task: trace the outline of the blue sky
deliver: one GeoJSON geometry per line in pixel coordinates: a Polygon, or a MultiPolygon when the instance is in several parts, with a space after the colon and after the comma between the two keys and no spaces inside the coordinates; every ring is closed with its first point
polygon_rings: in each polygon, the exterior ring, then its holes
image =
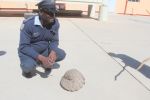
{"type": "Polygon", "coordinates": [[[116,11],[115,10],[115,6],[116,0],[108,0],[109,11],[112,12],[116,11]]]}

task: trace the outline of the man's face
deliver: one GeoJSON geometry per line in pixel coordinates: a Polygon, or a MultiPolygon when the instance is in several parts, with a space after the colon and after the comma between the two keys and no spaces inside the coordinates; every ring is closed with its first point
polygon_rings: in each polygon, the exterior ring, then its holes
{"type": "Polygon", "coordinates": [[[44,24],[48,25],[49,24],[53,22],[54,22],[54,16],[50,16],[50,15],[42,11],[38,13],[40,14],[39,15],[44,24]]]}

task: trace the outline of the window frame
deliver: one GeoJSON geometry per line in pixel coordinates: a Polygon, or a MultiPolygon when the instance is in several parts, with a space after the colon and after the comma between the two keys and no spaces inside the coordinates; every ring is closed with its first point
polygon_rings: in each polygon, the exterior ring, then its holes
{"type": "Polygon", "coordinates": [[[130,2],[140,2],[140,0],[127,0],[130,2]]]}

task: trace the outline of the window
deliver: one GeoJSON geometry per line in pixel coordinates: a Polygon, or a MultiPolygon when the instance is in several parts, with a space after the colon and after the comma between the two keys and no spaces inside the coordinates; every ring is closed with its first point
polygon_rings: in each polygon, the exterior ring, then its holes
{"type": "Polygon", "coordinates": [[[140,2],[140,0],[129,0],[127,1],[136,2],[140,2]]]}

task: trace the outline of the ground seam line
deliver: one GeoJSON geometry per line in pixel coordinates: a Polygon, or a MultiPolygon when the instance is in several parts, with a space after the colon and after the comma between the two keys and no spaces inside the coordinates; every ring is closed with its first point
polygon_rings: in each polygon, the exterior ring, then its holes
{"type": "Polygon", "coordinates": [[[103,47],[101,46],[94,40],[88,35],[89,34],[84,31],[82,30],[84,29],[82,29],[71,20],[69,20],[75,27],[81,31],[83,35],[84,35],[91,41],[100,49],[104,52],[113,60],[120,66],[126,70],[132,77],[136,80],[145,88],[149,91],[150,91],[150,89],[145,85],[131,73],[125,68],[123,67],[125,66],[123,66],[117,61],[107,53],[104,49],[105,48],[101,48],[103,47]]]}

